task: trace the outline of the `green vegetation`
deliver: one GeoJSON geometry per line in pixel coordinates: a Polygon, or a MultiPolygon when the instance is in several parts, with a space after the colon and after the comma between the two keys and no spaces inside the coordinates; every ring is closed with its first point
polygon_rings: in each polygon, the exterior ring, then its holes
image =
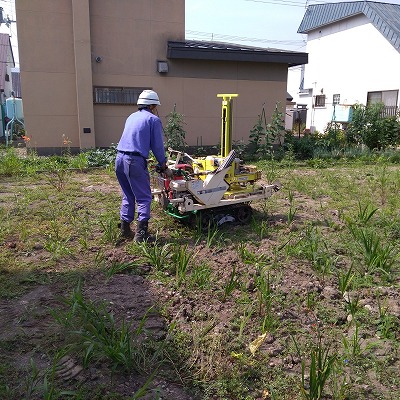
{"type": "Polygon", "coordinates": [[[257,162],[265,179],[282,183],[282,189],[267,201],[252,204],[254,216],[248,225],[206,226],[188,226],[164,214],[159,204],[154,204],[150,228],[158,237],[155,245],[121,241],[118,235],[120,192],[112,168],[112,157],[107,158],[100,149],[76,156],[39,157],[33,154],[22,157],[16,149],[0,149],[0,399],[95,399],[186,398],[185,391],[196,399],[283,399],[389,400],[400,398],[399,315],[398,311],[400,251],[400,179],[398,150],[363,151],[348,157],[330,156],[296,160],[294,146],[280,157],[271,157],[257,162]],[[95,168],[88,167],[91,153],[100,161],[95,168]]]}
{"type": "Polygon", "coordinates": [[[183,127],[184,123],[184,116],[176,111],[176,103],[172,112],[167,115],[167,121],[164,129],[165,137],[165,144],[166,148],[171,148],[175,150],[183,150],[186,145],[185,139],[186,133],[183,127]]]}

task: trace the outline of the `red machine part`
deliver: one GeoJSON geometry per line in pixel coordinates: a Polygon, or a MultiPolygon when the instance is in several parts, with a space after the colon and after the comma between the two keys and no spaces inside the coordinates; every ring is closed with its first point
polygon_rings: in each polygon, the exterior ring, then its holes
{"type": "Polygon", "coordinates": [[[172,192],[170,189],[170,184],[171,180],[181,180],[185,179],[185,175],[194,173],[193,168],[190,164],[177,164],[174,168],[170,169],[173,172],[168,174],[164,172],[163,174],[164,180],[164,186],[165,190],[167,193],[169,198],[172,198],[172,192]]]}

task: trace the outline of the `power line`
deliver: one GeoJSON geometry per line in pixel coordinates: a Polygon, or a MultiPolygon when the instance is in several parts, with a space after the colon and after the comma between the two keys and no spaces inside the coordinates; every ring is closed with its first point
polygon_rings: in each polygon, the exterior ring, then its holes
{"type": "Polygon", "coordinates": [[[289,1],[281,0],[276,1],[270,0],[271,1],[263,0],[245,0],[245,1],[257,3],[262,3],[280,5],[297,7],[301,7],[303,8],[305,7],[305,3],[303,2],[289,1]]]}
{"type": "Polygon", "coordinates": [[[228,40],[245,42],[249,42],[272,43],[277,44],[296,45],[305,44],[305,40],[277,40],[260,38],[256,38],[237,36],[206,32],[187,30],[184,32],[189,35],[194,35],[194,36],[206,38],[211,37],[212,40],[218,40],[216,39],[224,40],[228,40]]]}

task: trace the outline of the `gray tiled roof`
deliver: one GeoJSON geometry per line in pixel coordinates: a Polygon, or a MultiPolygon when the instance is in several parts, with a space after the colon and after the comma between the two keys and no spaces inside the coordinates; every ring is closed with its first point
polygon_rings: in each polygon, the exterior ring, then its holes
{"type": "Polygon", "coordinates": [[[394,4],[366,1],[357,1],[353,2],[347,2],[323,4],[311,5],[308,7],[298,30],[298,33],[307,33],[313,30],[324,26],[356,15],[363,14],[367,17],[375,28],[380,31],[383,36],[391,43],[396,50],[400,52],[400,5],[394,4]]]}

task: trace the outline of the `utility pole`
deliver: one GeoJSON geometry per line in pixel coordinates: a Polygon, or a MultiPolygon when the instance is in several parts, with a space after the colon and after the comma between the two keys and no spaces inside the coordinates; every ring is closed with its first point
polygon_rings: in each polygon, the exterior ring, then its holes
{"type": "Polygon", "coordinates": [[[16,22],[15,20],[11,20],[7,14],[7,16],[5,19],[3,13],[4,10],[1,6],[0,8],[0,27],[3,22],[7,27],[10,27],[11,23],[16,22]]]}

